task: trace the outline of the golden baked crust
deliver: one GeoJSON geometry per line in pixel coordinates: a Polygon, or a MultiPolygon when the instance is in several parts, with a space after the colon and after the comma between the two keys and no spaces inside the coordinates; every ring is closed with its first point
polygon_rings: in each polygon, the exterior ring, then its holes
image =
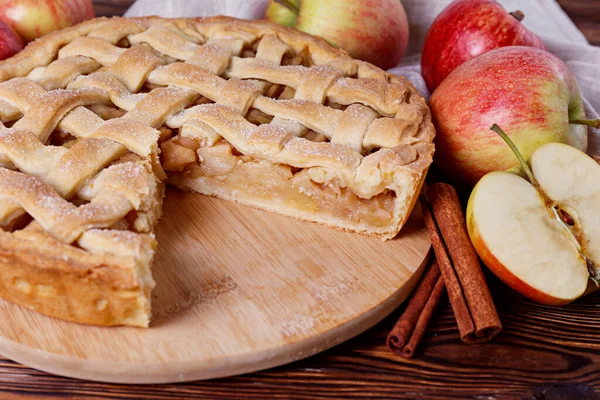
{"type": "Polygon", "coordinates": [[[179,187],[342,229],[392,239],[408,218],[432,159],[434,131],[425,101],[406,79],[389,74],[365,62],[355,60],[319,39],[275,24],[220,17],[201,19],[148,19],[100,18],[45,36],[0,65],[0,297],[49,315],[87,324],[148,326],[150,318],[151,264],[156,244],[152,233],[160,215],[165,179],[179,187]]]}
{"type": "Polygon", "coordinates": [[[60,242],[49,235],[36,223],[32,223],[25,229],[14,234],[0,231],[0,297],[44,314],[76,322],[97,325],[121,325],[148,326],[150,311],[149,293],[154,285],[148,268],[151,260],[143,258],[152,254],[156,242],[151,235],[134,235],[129,232],[113,232],[123,247],[128,240],[135,242],[127,245],[132,250],[130,255],[99,254],[91,252],[60,242]]]}

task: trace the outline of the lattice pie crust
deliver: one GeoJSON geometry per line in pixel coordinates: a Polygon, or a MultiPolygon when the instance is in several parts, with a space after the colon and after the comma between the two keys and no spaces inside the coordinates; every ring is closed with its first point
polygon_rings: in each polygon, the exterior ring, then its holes
{"type": "Polygon", "coordinates": [[[219,17],[208,19],[96,19],[44,37],[0,65],[0,280],[0,297],[51,316],[86,324],[148,326],[150,315],[150,292],[154,285],[150,272],[156,242],[152,233],[160,215],[165,181],[181,188],[348,230],[390,239],[396,235],[409,215],[432,158],[434,131],[425,101],[405,79],[393,76],[365,62],[355,60],[314,37],[268,23],[219,17]]]}

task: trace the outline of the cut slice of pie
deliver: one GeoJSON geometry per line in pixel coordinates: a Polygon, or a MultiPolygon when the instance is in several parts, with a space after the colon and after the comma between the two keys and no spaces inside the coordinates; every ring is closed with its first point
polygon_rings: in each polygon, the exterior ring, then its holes
{"type": "Polygon", "coordinates": [[[154,17],[138,19],[96,19],[43,37],[0,65],[0,297],[48,315],[86,324],[148,326],[150,319],[150,292],[154,284],[150,270],[156,244],[152,233],[160,215],[164,183],[338,228],[391,240],[407,220],[432,159],[434,131],[425,101],[406,79],[388,74],[367,63],[353,59],[319,39],[264,21],[242,21],[224,17],[168,20],[154,17]]]}

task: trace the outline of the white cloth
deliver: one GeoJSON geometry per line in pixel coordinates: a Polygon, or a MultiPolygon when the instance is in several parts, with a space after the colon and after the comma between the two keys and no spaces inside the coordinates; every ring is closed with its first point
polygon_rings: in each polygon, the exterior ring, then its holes
{"type": "MultiPolygon", "coordinates": [[[[554,0],[498,0],[509,11],[522,10],[525,14],[524,24],[543,38],[549,50],[564,60],[576,77],[587,108],[588,117],[596,118],[600,109],[600,69],[600,48],[589,45],[584,36],[554,0]]],[[[125,15],[130,16],[159,15],[165,17],[183,17],[223,15],[249,19],[261,19],[269,0],[137,0],[125,15]]],[[[425,96],[429,94],[420,73],[420,53],[427,30],[439,12],[452,0],[402,0],[410,22],[410,38],[407,52],[401,64],[389,71],[396,74],[406,76],[425,96]]],[[[589,153],[600,155],[600,131],[590,129],[589,144],[589,153]]]]}

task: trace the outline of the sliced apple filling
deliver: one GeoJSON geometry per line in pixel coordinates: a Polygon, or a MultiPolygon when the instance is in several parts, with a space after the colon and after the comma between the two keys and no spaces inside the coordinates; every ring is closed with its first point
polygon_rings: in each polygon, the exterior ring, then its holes
{"type": "Polygon", "coordinates": [[[145,84],[175,88],[180,96],[191,99],[165,119],[166,130],[161,135],[162,166],[169,172],[171,182],[180,187],[343,229],[366,233],[385,239],[394,237],[406,220],[415,201],[433,153],[433,129],[425,101],[405,79],[389,75],[371,65],[344,57],[330,57],[312,47],[299,46],[276,34],[241,36],[227,39],[215,38],[204,45],[185,62],[175,62],[153,70],[145,84]]]}
{"type": "MultiPolygon", "coordinates": [[[[183,129],[182,134],[162,144],[163,160],[163,167],[171,173],[171,181],[181,188],[219,197],[236,200],[263,208],[270,209],[267,204],[271,203],[273,209],[287,208],[287,213],[302,218],[303,214],[309,215],[326,214],[323,219],[331,218],[351,221],[382,229],[388,228],[398,209],[396,192],[387,189],[369,198],[362,198],[344,185],[336,174],[329,169],[320,167],[298,168],[289,165],[273,163],[240,154],[226,141],[221,139],[213,144],[211,138],[188,138],[183,129]]],[[[316,141],[320,139],[315,132],[316,141]]]]}

